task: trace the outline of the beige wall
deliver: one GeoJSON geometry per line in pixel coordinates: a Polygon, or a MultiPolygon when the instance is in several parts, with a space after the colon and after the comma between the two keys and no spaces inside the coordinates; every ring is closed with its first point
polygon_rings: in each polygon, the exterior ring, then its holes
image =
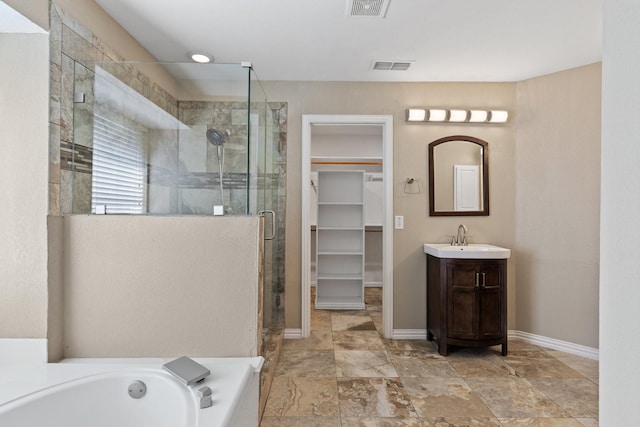
{"type": "Polygon", "coordinates": [[[600,193],[600,139],[601,63],[579,68],[532,79],[518,83],[516,171],[516,240],[515,248],[517,255],[517,330],[598,348],[599,219],[600,193]]]}
{"type": "Polygon", "coordinates": [[[47,148],[49,89],[48,36],[44,34],[0,34],[0,117],[3,123],[0,135],[0,182],[2,186],[2,208],[0,212],[0,338],[45,338],[47,331],[47,208],[48,152],[47,148]]]}
{"type": "Polygon", "coordinates": [[[254,356],[258,354],[259,319],[258,308],[259,288],[259,259],[262,246],[260,217],[169,217],[76,215],[64,217],[64,357],[140,357],[145,356],[172,357],[186,354],[193,357],[254,356]]]}
{"type": "MultiPolygon", "coordinates": [[[[74,30],[81,34],[87,33],[87,29],[91,32],[85,35],[90,38],[94,36],[107,46],[115,50],[123,59],[129,61],[154,62],[155,58],[145,49],[121,26],[96,3],[92,0],[53,0],[54,4],[61,15],[65,24],[72,25],[75,20],[83,27],[75,25],[74,30]],[[65,19],[65,14],[69,15],[73,19],[65,19]]],[[[152,65],[137,64],[137,68],[172,95],[179,98],[182,90],[176,80],[166,72],[164,68],[152,65]]]]}
{"type": "Polygon", "coordinates": [[[1,0],[5,3],[44,29],[49,29],[49,0],[1,0]]]}
{"type": "MultiPolygon", "coordinates": [[[[469,228],[472,242],[488,242],[513,248],[514,240],[515,127],[512,123],[497,126],[477,125],[409,124],[404,121],[404,109],[411,106],[470,107],[489,107],[515,110],[515,83],[369,83],[347,82],[262,82],[270,100],[288,101],[287,215],[285,315],[287,328],[300,328],[301,235],[301,114],[392,114],[394,118],[394,215],[405,215],[405,230],[394,230],[394,329],[422,329],[426,328],[425,256],[421,247],[424,242],[447,242],[446,235],[455,232],[459,223],[464,222],[469,228]],[[428,216],[426,184],[427,180],[427,144],[440,137],[464,133],[489,141],[490,171],[491,217],[448,218],[428,216]],[[420,180],[422,192],[416,195],[405,195],[402,191],[404,181],[408,176],[420,180]]],[[[509,262],[509,328],[515,327],[515,289],[514,262],[509,262]]]]}
{"type": "Polygon", "coordinates": [[[48,306],[47,317],[47,353],[49,362],[55,362],[61,360],[64,355],[64,313],[63,298],[64,294],[63,267],[64,255],[63,216],[48,216],[47,220],[48,236],[48,295],[47,302],[48,306]]]}

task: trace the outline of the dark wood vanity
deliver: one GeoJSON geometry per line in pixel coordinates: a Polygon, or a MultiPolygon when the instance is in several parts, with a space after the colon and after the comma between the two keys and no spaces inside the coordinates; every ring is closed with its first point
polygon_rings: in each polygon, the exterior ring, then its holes
{"type": "Polygon", "coordinates": [[[435,338],[438,343],[438,352],[444,356],[448,355],[450,345],[470,347],[502,346],[502,355],[507,355],[507,259],[462,259],[440,258],[427,254],[427,339],[431,341],[435,338]]]}

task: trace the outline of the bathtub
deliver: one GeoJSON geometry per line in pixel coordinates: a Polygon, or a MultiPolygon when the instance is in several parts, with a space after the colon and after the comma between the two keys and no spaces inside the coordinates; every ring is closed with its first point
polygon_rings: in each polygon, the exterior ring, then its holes
{"type": "Polygon", "coordinates": [[[227,426],[249,427],[258,425],[259,375],[263,361],[261,357],[247,358],[193,358],[199,363],[209,368],[212,373],[199,384],[188,387],[161,368],[170,359],[67,359],[59,363],[28,365],[0,365],[0,427],[146,427],[200,427],[227,426]],[[197,390],[206,385],[212,389],[213,406],[201,410],[197,390]],[[137,400],[129,395],[128,388],[135,381],[142,381],[146,386],[146,394],[137,400]]]}

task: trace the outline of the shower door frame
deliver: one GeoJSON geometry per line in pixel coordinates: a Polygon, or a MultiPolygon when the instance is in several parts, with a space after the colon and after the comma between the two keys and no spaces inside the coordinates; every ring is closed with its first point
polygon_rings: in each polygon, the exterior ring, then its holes
{"type": "Polygon", "coordinates": [[[310,202],[310,196],[309,183],[311,179],[311,129],[312,124],[335,125],[382,125],[383,161],[383,284],[382,288],[383,296],[383,334],[385,338],[393,338],[393,115],[326,115],[302,114],[302,190],[301,205],[302,209],[301,228],[301,325],[300,336],[285,332],[285,338],[305,338],[309,336],[310,330],[311,238],[309,231],[311,226],[308,213],[310,202]]]}

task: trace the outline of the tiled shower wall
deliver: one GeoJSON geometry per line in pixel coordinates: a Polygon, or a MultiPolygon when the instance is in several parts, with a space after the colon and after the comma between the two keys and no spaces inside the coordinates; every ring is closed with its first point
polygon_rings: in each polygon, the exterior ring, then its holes
{"type": "MultiPolygon", "coordinates": [[[[179,101],[131,64],[124,64],[123,58],[52,2],[50,10],[50,64],[49,215],[54,216],[91,212],[92,136],[92,103],[93,71],[96,63],[171,115],[189,126],[191,130],[148,130],[146,137],[149,149],[148,213],[209,214],[218,194],[218,167],[215,148],[206,142],[205,134],[207,127],[231,131],[225,146],[224,173],[224,203],[231,214],[245,214],[247,154],[240,141],[246,141],[247,103],[220,101],[179,101]],[[85,95],[84,104],[78,104],[74,114],[74,84],[78,84],[85,95]]],[[[287,107],[286,102],[269,102],[266,111],[261,105],[251,109],[260,113],[260,122],[274,142],[266,154],[266,170],[261,170],[258,186],[268,185],[266,208],[277,211],[276,238],[273,242],[274,254],[264,267],[273,273],[273,320],[281,320],[283,308],[286,175],[287,107]]]]}
{"type": "MultiPolygon", "coordinates": [[[[123,64],[124,59],[53,3],[51,9],[50,59],[51,66],[49,214],[56,216],[74,213],[91,213],[91,197],[93,102],[92,95],[94,68],[97,64],[190,128],[183,130],[147,130],[145,137],[149,153],[148,212],[154,214],[211,214],[213,204],[220,204],[218,164],[215,147],[206,142],[206,129],[211,128],[231,132],[224,149],[224,204],[228,214],[245,214],[247,193],[247,103],[227,101],[179,101],[130,64],[123,64]],[[84,103],[77,103],[74,114],[74,82],[85,95],[84,103]]],[[[275,141],[272,152],[266,154],[269,171],[261,171],[259,185],[267,185],[273,188],[271,206],[284,213],[284,188],[286,169],[286,103],[269,103],[266,113],[262,105],[252,105],[252,111],[259,114],[260,123],[275,141]]]]}
{"type": "MultiPolygon", "coordinates": [[[[85,67],[85,84],[91,85],[91,71],[96,63],[101,63],[107,71],[111,73],[173,116],[178,117],[177,100],[130,64],[122,64],[123,58],[93,35],[90,31],[75,21],[52,2],[50,21],[50,131],[49,147],[50,165],[49,190],[49,214],[55,216],[73,213],[87,213],[91,195],[91,138],[83,138],[74,145],[74,77],[77,70],[81,75],[85,67]],[[77,172],[75,178],[72,172],[75,164],[77,172]]],[[[91,132],[89,123],[85,122],[86,132],[91,132]]],[[[86,105],[91,106],[90,99],[86,99],[86,105]]],[[[75,119],[82,122],[82,116],[75,119]]],[[[85,110],[88,116],[92,111],[85,110]]],[[[87,97],[92,91],[87,91],[87,97]]]]}

